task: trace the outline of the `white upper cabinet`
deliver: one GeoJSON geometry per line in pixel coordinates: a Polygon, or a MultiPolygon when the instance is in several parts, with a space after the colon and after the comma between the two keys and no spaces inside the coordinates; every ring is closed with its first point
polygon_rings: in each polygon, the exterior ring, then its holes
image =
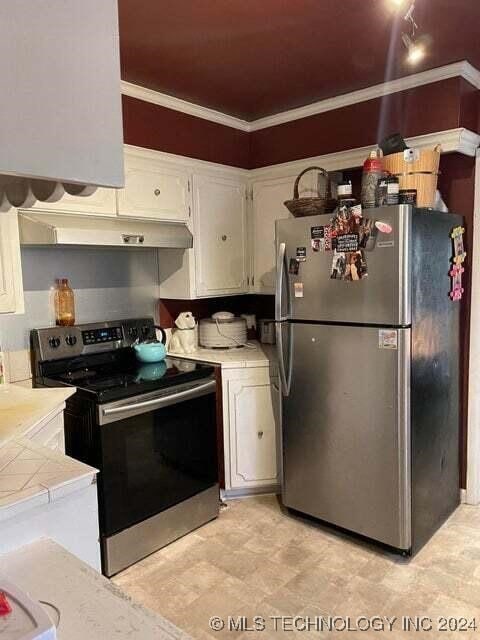
{"type": "Polygon", "coordinates": [[[134,151],[125,149],[125,188],[118,191],[118,215],[139,218],[146,218],[167,221],[188,221],[191,212],[190,173],[180,165],[176,166],[172,163],[164,162],[156,156],[155,152],[143,151],[134,151]]]}
{"type": "Polygon", "coordinates": [[[251,235],[252,241],[252,249],[253,271],[252,288],[255,293],[274,294],[276,261],[275,248],[275,220],[291,217],[291,215],[283,203],[287,200],[292,198],[295,177],[268,179],[253,182],[252,231],[251,235]]]}
{"type": "Polygon", "coordinates": [[[52,203],[37,201],[31,208],[26,210],[74,214],[76,213],[85,215],[116,216],[116,189],[98,188],[91,195],[85,196],[73,196],[66,193],[56,202],[52,203]]]}
{"type": "Polygon", "coordinates": [[[194,240],[196,283],[196,292],[198,297],[244,293],[248,290],[246,269],[247,261],[246,230],[246,183],[234,179],[205,175],[194,175],[194,240]]]}
{"type": "Polygon", "coordinates": [[[0,313],[23,313],[24,309],[23,298],[23,290],[19,238],[17,217],[17,213],[12,211],[7,213],[0,213],[0,313]]]}

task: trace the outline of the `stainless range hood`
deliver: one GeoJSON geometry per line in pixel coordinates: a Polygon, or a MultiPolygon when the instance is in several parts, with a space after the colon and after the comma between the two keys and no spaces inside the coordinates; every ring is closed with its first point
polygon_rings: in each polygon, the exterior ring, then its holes
{"type": "Polygon", "coordinates": [[[20,243],[25,246],[96,246],[162,248],[176,248],[181,249],[193,247],[193,237],[185,224],[178,223],[131,220],[115,218],[105,218],[88,215],[55,215],[29,213],[23,212],[18,215],[20,238],[20,243]]]}

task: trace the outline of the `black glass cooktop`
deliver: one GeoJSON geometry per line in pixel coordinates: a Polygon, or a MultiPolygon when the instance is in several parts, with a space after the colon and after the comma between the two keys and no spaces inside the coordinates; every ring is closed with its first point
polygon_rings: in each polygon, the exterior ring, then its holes
{"type": "Polygon", "coordinates": [[[210,376],[214,370],[212,366],[168,357],[160,362],[148,364],[137,362],[134,358],[121,356],[117,353],[111,358],[104,356],[63,361],[62,368],[58,365],[43,372],[43,376],[37,382],[47,386],[74,386],[81,390],[94,394],[97,403],[104,403],[150,392],[210,376]]]}

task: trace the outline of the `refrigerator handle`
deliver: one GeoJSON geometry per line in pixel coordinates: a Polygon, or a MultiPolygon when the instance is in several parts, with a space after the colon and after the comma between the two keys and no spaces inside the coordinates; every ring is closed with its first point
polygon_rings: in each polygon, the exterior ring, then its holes
{"type": "Polygon", "coordinates": [[[282,392],[282,396],[288,396],[290,392],[292,376],[293,362],[293,349],[292,328],[292,324],[288,323],[289,336],[288,355],[288,359],[287,372],[285,368],[284,349],[282,328],[285,323],[281,322],[277,322],[275,326],[276,328],[276,339],[279,374],[282,392]]]}
{"type": "MultiPolygon", "coordinates": [[[[282,321],[288,318],[282,314],[283,301],[282,299],[283,285],[283,279],[286,272],[286,243],[280,242],[278,248],[276,270],[276,279],[275,302],[275,321],[282,321]]],[[[290,313],[290,307],[289,290],[287,290],[288,301],[288,313],[290,313]]]]}

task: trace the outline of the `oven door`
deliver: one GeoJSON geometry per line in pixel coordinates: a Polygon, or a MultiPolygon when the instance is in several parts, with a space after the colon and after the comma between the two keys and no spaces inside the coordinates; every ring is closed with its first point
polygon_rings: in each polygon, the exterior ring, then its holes
{"type": "Polygon", "coordinates": [[[216,425],[215,380],[209,379],[188,384],[176,389],[100,406],[99,413],[101,448],[101,472],[99,476],[99,493],[102,536],[110,536],[155,515],[216,485],[218,480],[216,425]]]}

